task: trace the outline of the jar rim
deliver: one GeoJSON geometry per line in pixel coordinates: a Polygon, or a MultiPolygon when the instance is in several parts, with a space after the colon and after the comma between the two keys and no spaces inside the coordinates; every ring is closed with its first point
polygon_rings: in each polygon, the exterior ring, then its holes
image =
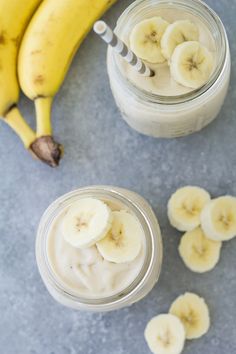
{"type": "Polygon", "coordinates": [[[120,81],[127,86],[127,88],[139,98],[154,104],[167,105],[173,105],[185,103],[193,100],[203,95],[211,89],[220,76],[224,68],[226,59],[226,55],[228,48],[228,44],[227,35],[223,23],[215,11],[202,0],[172,0],[171,2],[168,0],[137,0],[127,7],[118,19],[114,32],[119,36],[121,32],[125,28],[125,24],[127,24],[127,18],[139,8],[144,5],[155,4],[162,7],[179,6],[186,10],[194,10],[196,15],[207,16],[208,21],[212,21],[216,26],[218,38],[215,42],[219,49],[219,55],[217,55],[218,63],[208,82],[199,88],[184,94],[173,96],[167,96],[155,94],[138,87],[130,81],[126,77],[121,69],[121,65],[119,65],[120,57],[115,51],[111,50],[111,57],[118,74],[117,76],[120,81]]]}
{"type": "Polygon", "coordinates": [[[150,274],[156,257],[158,258],[159,267],[158,276],[159,277],[162,260],[162,245],[160,232],[158,223],[157,222],[158,230],[153,228],[151,219],[138,203],[131,198],[123,195],[122,190],[137,194],[121,188],[106,186],[91,186],[77,189],[64,195],[57,199],[47,208],[42,217],[39,224],[36,240],[36,257],[39,271],[45,284],[48,282],[53,288],[59,294],[73,302],[83,306],[102,308],[125,302],[137,292],[150,274]],[[146,243],[146,251],[144,263],[139,273],[131,284],[117,293],[111,296],[95,298],[88,298],[81,296],[72,291],[63,284],[56,275],[50,265],[47,255],[47,239],[50,228],[55,219],[62,211],[66,207],[73,203],[77,198],[85,195],[111,199],[118,200],[129,208],[136,216],[144,227],[144,231],[146,243]],[[155,250],[157,250],[157,256],[155,250]]]}

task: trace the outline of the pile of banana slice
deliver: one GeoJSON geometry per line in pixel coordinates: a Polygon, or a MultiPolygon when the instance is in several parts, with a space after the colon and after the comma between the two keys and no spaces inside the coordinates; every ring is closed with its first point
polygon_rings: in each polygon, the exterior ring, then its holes
{"type": "MultiPolygon", "coordinates": [[[[202,188],[194,186],[186,186],[177,190],[170,198],[168,202],[168,217],[171,225],[180,231],[185,232],[181,239],[179,247],[179,253],[183,261],[188,268],[194,272],[203,273],[212,270],[219,261],[222,242],[230,240],[236,236],[236,198],[232,196],[223,196],[212,199],[207,191],[202,188]]],[[[150,349],[155,354],[180,354],[184,347],[185,339],[192,339],[199,338],[207,332],[210,326],[210,320],[209,311],[204,299],[195,294],[187,292],[183,295],[179,296],[172,304],[169,310],[169,314],[162,314],[157,316],[150,320],[145,329],[145,338],[150,349]]]]}
{"type": "Polygon", "coordinates": [[[194,339],[199,338],[207,332],[210,326],[210,319],[208,307],[204,300],[204,299],[193,293],[186,293],[178,297],[171,305],[168,314],[161,314],[151,319],[148,323],[145,330],[145,338],[150,349],[155,354],[180,354],[184,347],[185,339],[194,339]]]}
{"type": "Polygon", "coordinates": [[[236,236],[236,198],[232,196],[221,196],[212,200],[208,192],[201,188],[193,186],[187,186],[177,190],[171,197],[168,203],[168,215],[171,225],[180,231],[185,232],[181,239],[179,246],[179,253],[185,264],[192,272],[203,273],[212,270],[219,261],[222,242],[229,240],[236,236]]]}
{"type": "Polygon", "coordinates": [[[132,30],[130,36],[130,47],[137,56],[150,63],[159,64],[163,63],[167,60],[170,67],[170,71],[171,75],[176,82],[182,85],[196,90],[207,82],[214,68],[214,59],[212,53],[204,46],[199,41],[199,31],[197,25],[188,20],[180,20],[170,24],[161,17],[153,17],[144,20],[136,24],[132,30]]]}
{"type": "Polygon", "coordinates": [[[81,198],[69,207],[62,221],[62,231],[64,239],[72,246],[77,248],[84,249],[95,245],[102,256],[105,260],[116,263],[123,263],[130,262],[136,258],[140,252],[143,240],[143,230],[139,221],[134,215],[124,210],[112,211],[106,203],[98,199],[92,198],[81,198]]]}

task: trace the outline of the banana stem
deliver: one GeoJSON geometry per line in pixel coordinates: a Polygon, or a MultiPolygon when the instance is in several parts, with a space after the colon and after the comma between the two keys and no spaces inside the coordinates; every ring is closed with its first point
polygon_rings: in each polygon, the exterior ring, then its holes
{"type": "Polygon", "coordinates": [[[51,117],[51,113],[52,101],[53,101],[52,97],[39,97],[35,99],[36,116],[37,128],[36,132],[37,136],[37,137],[50,136],[52,135],[51,117]]]}
{"type": "Polygon", "coordinates": [[[21,139],[25,147],[28,149],[32,143],[33,143],[36,138],[36,136],[34,132],[26,122],[22,116],[17,106],[15,106],[5,115],[4,120],[16,133],[21,139]]]}
{"type": "MultiPolygon", "coordinates": [[[[21,114],[17,106],[13,106],[5,115],[3,119],[17,134],[21,139],[24,145],[33,156],[38,159],[44,162],[52,167],[57,167],[62,156],[63,150],[61,145],[54,141],[52,137],[48,135],[46,136],[36,138],[36,134],[30,127],[24,119],[21,114]]],[[[44,132],[46,130],[44,124],[44,132]]]]}
{"type": "Polygon", "coordinates": [[[37,97],[34,102],[35,102],[36,114],[36,121],[37,125],[36,134],[37,138],[31,146],[31,150],[36,156],[49,165],[53,167],[57,167],[62,156],[63,150],[62,146],[56,142],[54,140],[52,136],[51,114],[51,110],[53,98],[51,97],[37,97]]]}

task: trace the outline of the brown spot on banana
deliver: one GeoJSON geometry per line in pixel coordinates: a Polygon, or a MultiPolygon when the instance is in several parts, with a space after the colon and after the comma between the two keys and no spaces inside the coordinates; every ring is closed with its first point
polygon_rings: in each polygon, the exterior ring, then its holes
{"type": "Polygon", "coordinates": [[[0,33],[0,45],[5,45],[6,43],[6,33],[3,29],[0,33]]]}
{"type": "Polygon", "coordinates": [[[15,36],[17,37],[11,38],[11,40],[16,47],[18,48],[20,43],[20,36],[15,36]]]}
{"type": "Polygon", "coordinates": [[[17,104],[15,103],[11,103],[13,104],[10,104],[3,114],[2,117],[3,115],[3,119],[9,114],[11,110],[17,107],[17,104]]]}
{"type": "Polygon", "coordinates": [[[40,94],[36,96],[32,98],[30,98],[34,101],[40,98],[46,98],[48,97],[42,94],[40,94]]]}
{"type": "Polygon", "coordinates": [[[38,75],[34,78],[34,83],[37,85],[42,85],[44,83],[45,79],[43,75],[40,74],[38,75]]]}
{"type": "Polygon", "coordinates": [[[31,51],[30,55],[34,56],[33,55],[39,54],[43,51],[41,50],[37,49],[39,50],[35,50],[31,51]]]}

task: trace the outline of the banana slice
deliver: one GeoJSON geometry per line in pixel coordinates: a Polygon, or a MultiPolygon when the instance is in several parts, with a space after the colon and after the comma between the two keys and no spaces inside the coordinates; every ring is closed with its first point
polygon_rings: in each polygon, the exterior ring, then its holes
{"type": "Polygon", "coordinates": [[[170,314],[161,314],[151,319],[148,323],[146,327],[144,335],[148,345],[151,351],[155,354],[180,354],[183,349],[185,341],[185,330],[183,325],[177,317],[170,314]]]}
{"type": "Polygon", "coordinates": [[[210,323],[209,311],[204,299],[193,293],[188,293],[188,292],[183,295],[179,296],[172,304],[169,311],[172,314],[178,317],[182,322],[185,328],[186,336],[187,339],[193,339],[198,338],[204,335],[209,329],[210,323]]]}
{"type": "Polygon", "coordinates": [[[212,270],[218,262],[220,257],[220,253],[222,244],[221,242],[213,241],[206,238],[201,228],[199,227],[191,231],[186,233],[182,236],[179,247],[179,253],[182,259],[187,267],[194,272],[203,273],[212,270]]]}
{"type": "Polygon", "coordinates": [[[105,236],[111,227],[112,221],[112,213],[109,207],[103,202],[97,199],[91,198],[81,198],[71,206],[64,217],[62,224],[62,232],[65,240],[69,243],[74,247],[79,248],[84,248],[89,247],[95,244],[96,242],[105,237],[105,236]]]}
{"type": "Polygon", "coordinates": [[[208,49],[196,41],[189,41],[181,44],[176,47],[171,58],[170,62],[170,66],[171,74],[175,81],[181,85],[195,89],[199,88],[207,82],[213,70],[214,64],[213,56],[208,49]]]}
{"type": "Polygon", "coordinates": [[[173,23],[168,26],[161,40],[161,47],[163,56],[169,61],[171,57],[176,46],[184,42],[189,41],[198,41],[199,37],[199,33],[198,28],[194,23],[188,20],[181,20],[173,23]]]}
{"type": "Polygon", "coordinates": [[[201,224],[207,238],[217,241],[226,241],[231,239],[236,236],[236,198],[231,196],[223,196],[213,200],[205,206],[201,214],[201,224]]]}
{"type": "Polygon", "coordinates": [[[165,59],[161,51],[161,39],[169,23],[160,17],[153,17],[142,21],[135,25],[130,35],[130,47],[133,52],[139,57],[151,63],[164,63],[165,59]]]}
{"type": "Polygon", "coordinates": [[[136,217],[132,215],[125,211],[114,211],[112,213],[113,219],[112,226],[106,237],[97,243],[97,247],[101,255],[108,261],[118,263],[122,263],[129,262],[135,259],[138,255],[140,251],[142,242],[143,235],[143,231],[141,226],[139,222],[136,217]]]}
{"type": "Polygon", "coordinates": [[[192,186],[187,186],[177,190],[171,197],[168,203],[168,215],[171,225],[180,231],[190,231],[194,229],[200,225],[200,214],[203,208],[210,200],[210,196],[208,192],[201,188],[192,186]]]}

